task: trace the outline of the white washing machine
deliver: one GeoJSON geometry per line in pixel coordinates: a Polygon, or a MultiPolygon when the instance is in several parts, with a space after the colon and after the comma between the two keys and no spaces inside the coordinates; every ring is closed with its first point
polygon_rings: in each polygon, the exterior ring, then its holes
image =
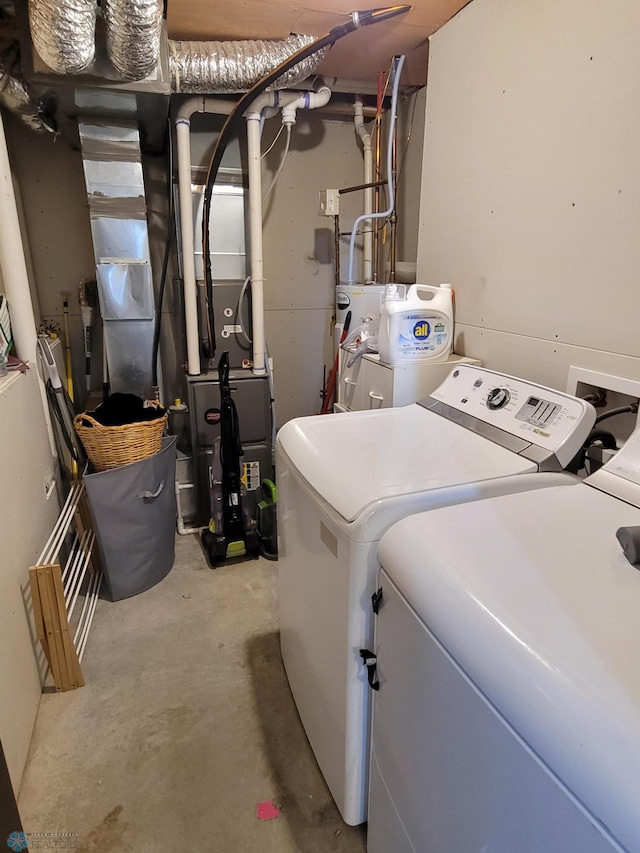
{"type": "Polygon", "coordinates": [[[416,515],[400,522],[386,533],[379,546],[382,594],[376,624],[377,678],[380,686],[374,697],[368,841],[368,853],[445,853],[489,850],[493,853],[598,853],[640,850],[640,572],[626,558],[616,536],[619,528],[640,525],[640,431],[605,467],[574,488],[549,488],[416,515]]]}
{"type": "Polygon", "coordinates": [[[376,553],[379,538],[397,520],[420,511],[543,486],[560,481],[576,482],[567,475],[543,473],[562,470],[580,448],[594,422],[595,412],[589,404],[565,394],[475,366],[461,365],[425,401],[400,408],[296,419],[281,428],[277,441],[281,650],[292,693],[315,756],[345,821],[355,825],[366,819],[370,698],[359,652],[374,640],[370,598],[374,591],[377,568],[376,553]]]}

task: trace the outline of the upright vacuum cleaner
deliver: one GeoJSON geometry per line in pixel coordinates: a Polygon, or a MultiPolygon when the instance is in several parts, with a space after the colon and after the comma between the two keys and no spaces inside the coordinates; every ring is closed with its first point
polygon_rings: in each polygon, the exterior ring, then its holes
{"type": "Polygon", "coordinates": [[[247,556],[258,557],[260,550],[259,537],[251,521],[249,513],[244,511],[242,502],[241,459],[243,451],[240,439],[238,417],[229,382],[229,353],[224,351],[218,365],[220,396],[220,422],[219,461],[214,459],[211,482],[211,495],[212,513],[208,529],[203,530],[201,538],[211,564],[215,566],[229,559],[247,556]],[[220,472],[219,483],[215,473],[216,469],[220,472]]]}

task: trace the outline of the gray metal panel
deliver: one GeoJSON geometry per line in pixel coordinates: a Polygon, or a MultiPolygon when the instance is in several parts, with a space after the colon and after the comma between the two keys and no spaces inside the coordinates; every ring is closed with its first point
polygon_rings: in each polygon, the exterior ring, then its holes
{"type": "MultiPolygon", "coordinates": [[[[212,450],[208,449],[197,453],[196,490],[196,524],[207,524],[210,515],[209,478],[209,470],[212,464],[212,450]]],[[[273,472],[271,447],[270,443],[264,443],[243,445],[243,456],[240,463],[248,463],[257,462],[259,466],[259,477],[260,481],[265,478],[273,479],[273,472]]],[[[256,517],[256,508],[261,496],[260,489],[248,491],[245,497],[247,506],[253,519],[256,517]]]]}
{"type": "Polygon", "coordinates": [[[530,442],[517,437],[481,420],[432,398],[428,397],[418,403],[431,411],[469,430],[474,432],[511,451],[526,456],[524,451],[533,446],[530,442]]]}
{"type": "MultiPolygon", "coordinates": [[[[240,428],[240,436],[242,443],[257,443],[270,440],[269,405],[269,387],[265,377],[255,377],[247,371],[247,376],[239,379],[232,376],[230,382],[231,392],[237,409],[240,428]]],[[[220,430],[219,425],[211,425],[205,421],[205,412],[211,408],[219,408],[221,402],[218,379],[191,383],[190,388],[192,392],[193,403],[190,407],[195,428],[195,435],[198,447],[211,447],[220,430]]]]}
{"type": "Polygon", "coordinates": [[[555,454],[538,446],[531,444],[529,447],[520,452],[520,455],[532,461],[538,465],[538,470],[545,472],[558,472],[563,470],[563,466],[560,463],[555,454]]]}
{"type": "Polygon", "coordinates": [[[154,323],[150,320],[112,320],[104,322],[104,330],[110,379],[111,392],[133,393],[148,399],[151,393],[153,340],[154,323]]]}
{"type": "MultiPolygon", "coordinates": [[[[230,370],[230,384],[234,401],[237,407],[241,441],[245,455],[243,461],[260,461],[260,477],[273,478],[269,384],[266,377],[255,377],[247,370],[230,370]]],[[[216,371],[207,374],[206,378],[198,377],[188,378],[190,425],[194,456],[195,496],[198,523],[204,524],[208,523],[210,507],[209,500],[208,471],[210,465],[213,442],[220,432],[219,425],[208,425],[204,417],[207,408],[219,408],[220,400],[218,377],[216,371]]],[[[249,506],[254,516],[258,492],[249,494],[249,506]]]]}
{"type": "Polygon", "coordinates": [[[150,265],[146,262],[97,264],[97,279],[102,317],[104,321],[115,320],[152,320],[154,316],[154,296],[150,265]]]}
{"type": "MultiPolygon", "coordinates": [[[[240,172],[239,180],[233,180],[233,176],[228,173],[223,177],[224,183],[216,183],[212,194],[209,233],[211,266],[214,279],[244,280],[247,274],[247,264],[245,234],[245,224],[246,200],[240,172]]],[[[204,186],[192,185],[192,193],[194,224],[194,247],[196,279],[204,279],[202,247],[202,222],[204,194],[204,186]]]]}
{"type": "Polygon", "coordinates": [[[225,350],[229,352],[230,366],[235,367],[241,367],[243,360],[252,358],[251,345],[240,330],[239,311],[242,310],[242,325],[246,331],[251,329],[248,295],[250,291],[246,290],[243,305],[239,307],[239,299],[242,286],[241,281],[221,282],[216,281],[213,286],[214,324],[217,349],[219,353],[225,350]]]}
{"type": "Polygon", "coordinates": [[[128,197],[144,197],[144,190],[141,162],[125,162],[118,160],[108,162],[101,160],[85,160],[84,167],[88,193],[103,196],[119,198],[128,197]]]}
{"type": "Polygon", "coordinates": [[[144,258],[149,256],[149,250],[146,218],[142,219],[116,218],[112,216],[91,216],[91,228],[96,255],[96,263],[105,263],[107,259],[124,258],[144,258]]]}

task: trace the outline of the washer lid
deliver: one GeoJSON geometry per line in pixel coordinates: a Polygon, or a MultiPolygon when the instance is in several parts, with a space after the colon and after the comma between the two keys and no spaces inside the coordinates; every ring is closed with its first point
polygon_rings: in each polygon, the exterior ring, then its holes
{"type": "Polygon", "coordinates": [[[615,536],[619,526],[640,524],[640,510],[582,483],[571,489],[549,488],[440,509],[403,519],[383,536],[378,553],[382,565],[419,616],[485,696],[596,819],[628,850],[640,850],[640,810],[637,803],[640,760],[640,669],[637,652],[640,647],[640,572],[628,563],[615,536]]]}
{"type": "Polygon", "coordinates": [[[535,471],[535,463],[417,404],[406,407],[340,415],[307,417],[293,420],[284,425],[278,435],[278,445],[308,484],[347,521],[353,521],[367,506],[382,499],[535,471]]]}

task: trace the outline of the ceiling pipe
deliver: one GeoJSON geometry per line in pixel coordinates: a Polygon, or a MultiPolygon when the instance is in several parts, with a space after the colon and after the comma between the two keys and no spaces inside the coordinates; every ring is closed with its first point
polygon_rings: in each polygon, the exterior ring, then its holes
{"type": "Polygon", "coordinates": [[[373,181],[373,158],[372,139],[364,124],[363,96],[358,95],[355,100],[354,109],[355,113],[354,120],[355,131],[362,143],[363,149],[364,181],[365,187],[364,192],[363,211],[365,227],[363,239],[363,283],[372,282],[373,235],[372,228],[372,220],[366,218],[373,213],[373,189],[371,185],[373,181]]]}
{"type": "Polygon", "coordinates": [[[264,283],[262,213],[262,203],[261,127],[263,112],[275,108],[282,108],[282,124],[290,126],[295,123],[297,110],[302,108],[307,109],[314,109],[327,105],[332,93],[327,87],[323,87],[317,92],[266,92],[255,99],[245,115],[247,123],[248,177],[249,193],[250,264],[252,311],[252,349],[253,373],[258,376],[265,375],[267,371],[267,363],[264,305],[264,283]]]}
{"type": "Polygon", "coordinates": [[[162,30],[162,0],[102,0],[102,10],[106,31],[107,54],[113,66],[125,79],[135,81],[144,79],[157,67],[160,54],[160,42],[162,30]]]}
{"type": "Polygon", "coordinates": [[[95,0],[28,0],[28,9],[31,38],[39,55],[49,68],[60,74],[71,74],[80,72],[91,66],[95,56],[95,27],[97,6],[95,0]]]}
{"type": "MultiPolygon", "coordinates": [[[[304,47],[314,42],[313,36],[293,34],[281,40],[179,41],[169,40],[169,60],[173,91],[188,93],[234,94],[246,92],[261,78],[304,47]]],[[[274,88],[281,89],[297,84],[315,72],[319,64],[325,58],[328,48],[314,53],[289,72],[282,75],[275,81],[274,88]]]]}
{"type": "Polygon", "coordinates": [[[2,117],[0,113],[0,220],[2,224],[0,231],[0,269],[11,316],[11,326],[17,354],[22,361],[35,364],[37,344],[36,324],[31,296],[26,262],[20,225],[2,117]]]}

